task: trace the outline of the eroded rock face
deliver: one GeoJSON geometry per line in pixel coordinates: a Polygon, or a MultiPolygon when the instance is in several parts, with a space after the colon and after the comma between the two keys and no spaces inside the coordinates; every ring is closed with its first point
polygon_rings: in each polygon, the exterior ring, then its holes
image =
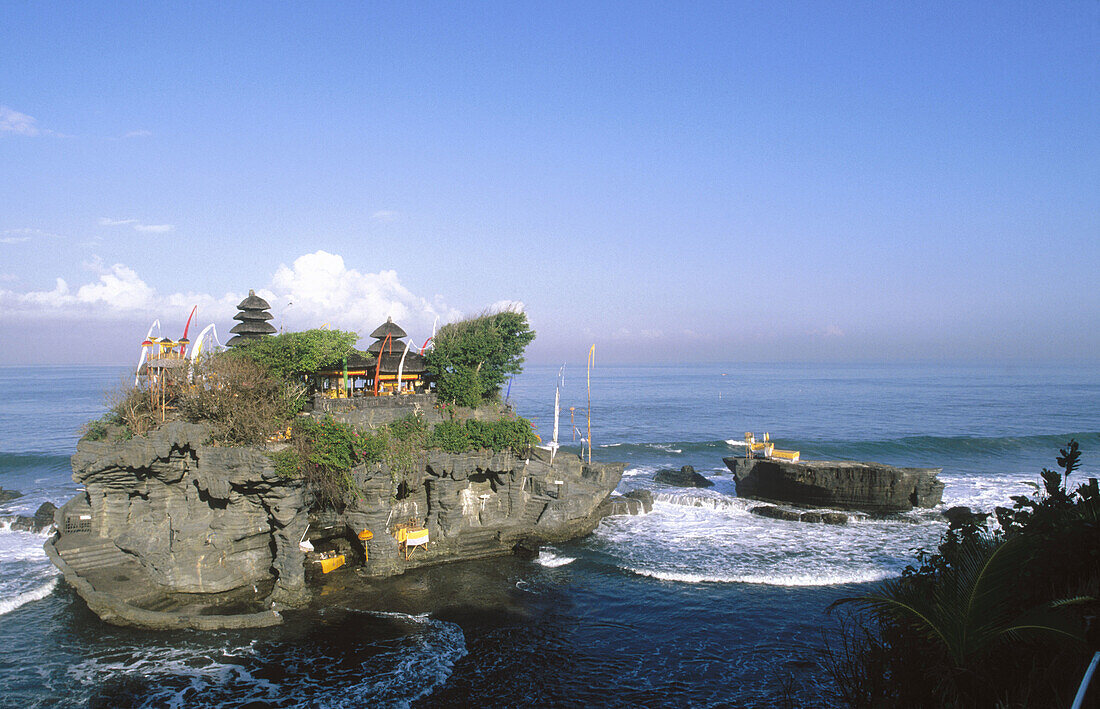
{"type": "Polygon", "coordinates": [[[72,460],[75,481],[85,485],[92,535],[112,540],[119,549],[137,558],[154,582],[171,592],[216,593],[276,578],[272,600],[293,604],[307,599],[299,541],[308,523],[308,495],[301,481],[279,478],[270,459],[257,449],[208,446],[209,430],[201,425],[172,422],[144,437],[122,442],[81,442],[72,460]]]}
{"type": "MultiPolygon", "coordinates": [[[[588,464],[575,455],[558,452],[551,466],[549,452],[535,448],[527,457],[485,451],[457,454],[425,450],[409,469],[394,473],[380,463],[352,470],[358,491],[343,509],[318,506],[302,480],[279,478],[269,457],[261,449],[206,445],[210,431],[203,425],[172,422],[142,438],[121,442],[81,442],[72,460],[75,480],[87,489],[57,512],[59,536],[47,543],[63,572],[80,576],[83,583],[73,582],[95,611],[119,605],[110,600],[123,592],[95,573],[107,568],[135,567],[157,592],[211,594],[275,585],[263,607],[299,605],[309,600],[305,571],[319,569],[299,546],[300,539],[348,553],[349,564],[362,562],[361,576],[390,576],[416,566],[511,553],[521,540],[528,547],[571,539],[591,532],[604,516],[604,504],[622,476],[624,463],[588,464]],[[399,524],[427,528],[431,542],[405,557],[393,533],[399,524]],[[358,534],[367,529],[374,535],[366,544],[367,561],[358,534]]],[[[111,613],[110,621],[156,627],[175,627],[166,619],[132,621],[143,614],[128,607],[111,613]]],[[[142,597],[124,601],[140,606],[142,597]]],[[[198,627],[189,619],[182,627],[198,627]]]]}
{"type": "Polygon", "coordinates": [[[942,468],[901,468],[877,463],[810,461],[796,463],[766,459],[750,459],[731,457],[723,459],[735,476],[738,496],[805,506],[859,510],[876,513],[904,511],[916,507],[933,507],[940,503],[944,486],[936,477],[942,468]]]}

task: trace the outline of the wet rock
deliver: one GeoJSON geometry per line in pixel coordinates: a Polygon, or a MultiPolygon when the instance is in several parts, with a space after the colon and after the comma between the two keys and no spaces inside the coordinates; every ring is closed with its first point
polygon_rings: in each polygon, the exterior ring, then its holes
{"type": "Polygon", "coordinates": [[[11,529],[36,533],[40,533],[50,527],[54,522],[54,514],[57,508],[53,503],[47,502],[41,505],[33,516],[27,516],[21,515],[12,520],[11,529]]]}
{"type": "Polygon", "coordinates": [[[659,470],[654,477],[654,481],[663,484],[678,487],[686,487],[699,488],[712,487],[714,483],[695,471],[693,467],[689,465],[685,465],[680,470],[668,469],[659,470]]]}
{"type": "Polygon", "coordinates": [[[24,495],[22,493],[14,490],[7,490],[0,486],[0,502],[5,502],[13,500],[21,497],[24,495]]]}
{"type": "Polygon", "coordinates": [[[642,501],[635,498],[629,498],[622,496],[611,496],[601,507],[605,516],[634,515],[644,514],[645,512],[642,501]]]}
{"type": "Polygon", "coordinates": [[[750,513],[769,518],[790,521],[800,521],[801,517],[799,512],[770,505],[762,505],[750,509],[750,513]]]}
{"type": "Polygon", "coordinates": [[[875,463],[815,461],[792,462],[769,459],[751,459],[730,457],[723,460],[734,474],[739,497],[806,506],[856,510],[878,513],[904,511],[916,506],[929,508],[940,504],[944,485],[936,477],[942,468],[901,468],[875,463]]]}
{"type": "Polygon", "coordinates": [[[799,520],[803,522],[812,523],[822,523],[823,519],[822,514],[817,512],[806,512],[801,514],[799,520]]]}
{"type": "Polygon", "coordinates": [[[540,552],[540,545],[538,541],[530,538],[524,537],[519,540],[513,548],[513,554],[521,559],[532,560],[538,557],[540,552]]]}
{"type": "Polygon", "coordinates": [[[963,506],[956,506],[948,509],[943,512],[943,516],[947,519],[951,528],[970,523],[980,525],[989,517],[989,513],[975,513],[969,507],[963,506]]]}
{"type": "Polygon", "coordinates": [[[651,491],[646,489],[637,489],[627,492],[623,497],[635,499],[641,501],[644,514],[652,511],[654,498],[651,491]]]}
{"type": "Polygon", "coordinates": [[[822,513],[822,522],[826,524],[845,524],[849,521],[849,516],[843,513],[835,512],[828,512],[826,513],[822,513]]]}

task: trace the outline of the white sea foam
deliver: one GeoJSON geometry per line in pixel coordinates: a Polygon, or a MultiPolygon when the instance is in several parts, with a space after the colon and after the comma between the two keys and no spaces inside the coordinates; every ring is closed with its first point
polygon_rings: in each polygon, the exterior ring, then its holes
{"type": "Polygon", "coordinates": [[[535,560],[539,565],[550,568],[555,568],[569,564],[576,560],[576,558],[567,556],[559,555],[551,551],[543,549],[535,560]]]}
{"type": "Polygon", "coordinates": [[[897,574],[884,571],[864,571],[848,573],[824,574],[786,574],[770,575],[764,574],[720,575],[668,572],[630,568],[623,565],[623,569],[639,575],[662,580],[686,583],[742,583],[779,586],[810,587],[858,583],[867,583],[883,580],[897,574]]]}
{"type": "Polygon", "coordinates": [[[724,441],[728,445],[732,447],[747,447],[747,443],[742,440],[729,439],[724,441]]]}
{"type": "Polygon", "coordinates": [[[750,514],[749,509],[758,504],[709,489],[656,493],[653,513],[643,516],[605,518],[588,543],[589,548],[608,557],[610,563],[632,573],[672,581],[691,583],[711,582],[764,584],[786,586],[814,586],[871,582],[899,574],[907,563],[913,562],[913,548],[935,546],[945,524],[917,524],[895,520],[868,521],[857,525],[821,525],[770,519],[750,514]]]}
{"type": "Polygon", "coordinates": [[[18,594],[13,597],[7,597],[0,601],[0,615],[4,615],[28,603],[42,599],[48,596],[54,589],[57,583],[57,578],[55,577],[38,587],[18,594]]]}

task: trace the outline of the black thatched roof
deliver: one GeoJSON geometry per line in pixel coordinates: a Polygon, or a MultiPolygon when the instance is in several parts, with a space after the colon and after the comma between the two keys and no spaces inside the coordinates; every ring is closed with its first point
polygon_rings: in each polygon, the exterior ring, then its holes
{"type": "Polygon", "coordinates": [[[240,311],[232,318],[239,321],[265,321],[273,319],[273,315],[266,311],[240,311]]]}
{"type": "Polygon", "coordinates": [[[257,336],[274,333],[277,329],[268,323],[260,321],[245,321],[233,327],[230,332],[241,335],[252,335],[257,336]]]}
{"type": "MultiPolygon", "coordinates": [[[[419,374],[426,371],[426,361],[424,357],[411,350],[405,358],[403,374],[419,374]]],[[[399,368],[403,354],[395,351],[393,354],[385,353],[381,355],[381,366],[379,369],[380,373],[391,374],[396,374],[399,368]]]]}
{"type": "Polygon", "coordinates": [[[257,311],[270,309],[271,305],[265,300],[255,295],[254,290],[250,290],[248,297],[243,300],[237,306],[239,310],[252,310],[257,311]]]}
{"type": "MultiPolygon", "coordinates": [[[[383,340],[377,340],[369,346],[367,351],[372,354],[376,354],[380,352],[384,349],[387,354],[391,353],[400,354],[404,352],[407,342],[399,339],[391,339],[388,344],[383,340]]],[[[417,352],[417,348],[410,343],[407,344],[411,354],[417,352]]]]}
{"type": "Polygon", "coordinates": [[[407,333],[392,321],[392,318],[387,318],[386,322],[379,326],[376,330],[371,333],[370,337],[381,340],[388,336],[392,339],[397,339],[406,337],[407,333]]]}

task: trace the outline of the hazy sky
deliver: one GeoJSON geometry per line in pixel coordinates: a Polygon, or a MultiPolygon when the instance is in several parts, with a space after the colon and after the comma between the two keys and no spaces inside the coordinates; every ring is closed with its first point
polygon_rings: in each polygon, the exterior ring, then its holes
{"type": "Polygon", "coordinates": [[[390,314],[418,341],[440,322],[507,301],[522,301],[538,334],[530,360],[580,362],[594,341],[602,361],[1052,359],[1100,360],[1100,2],[597,3],[299,3],[0,3],[0,363],[136,361],[139,342],[154,316],[178,336],[191,305],[227,339],[235,304],[252,288],[270,299],[277,326],[296,329],[328,323],[366,334],[390,314]]]}

